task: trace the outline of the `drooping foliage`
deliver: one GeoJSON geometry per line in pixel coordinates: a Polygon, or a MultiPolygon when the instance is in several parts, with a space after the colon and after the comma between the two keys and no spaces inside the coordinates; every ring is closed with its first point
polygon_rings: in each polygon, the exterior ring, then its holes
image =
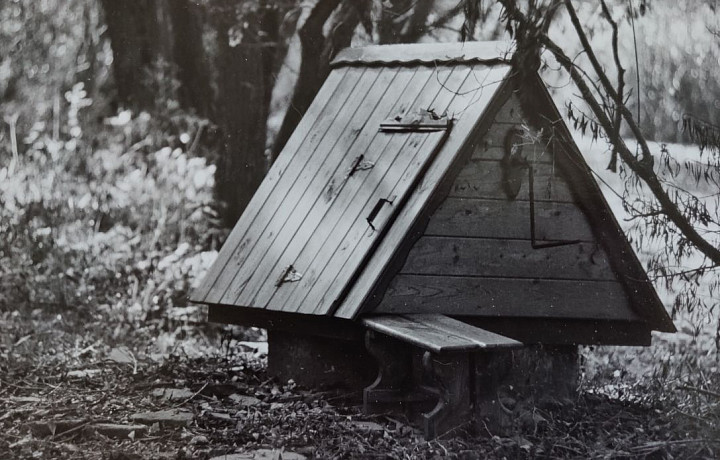
{"type": "MultiPolygon", "coordinates": [[[[675,289],[675,301],[669,302],[675,312],[689,313],[696,325],[717,316],[718,270],[720,266],[720,204],[718,190],[720,183],[720,163],[712,147],[715,131],[712,124],[690,115],[684,117],[685,132],[702,147],[709,147],[710,154],[690,153],[686,149],[648,142],[654,137],[682,139],[680,120],[683,108],[708,114],[714,106],[715,83],[705,77],[707,71],[719,64],[710,57],[717,44],[710,25],[716,13],[709,4],[685,2],[625,2],[604,0],[597,3],[578,3],[567,0],[499,0],[502,10],[499,18],[518,45],[513,60],[519,77],[540,67],[545,79],[554,83],[556,96],[566,105],[568,121],[578,132],[607,142],[607,169],[620,175],[613,192],[620,198],[630,224],[628,229],[659,288],[675,289]],[[689,24],[677,21],[679,12],[688,13],[689,24]],[[678,30],[689,30],[688,37],[680,37],[678,30]],[[661,34],[663,23],[670,33],[661,34]]],[[[552,137],[552,127],[547,120],[534,120],[547,137],[552,137]]],[[[526,113],[533,115],[532,107],[526,106],[526,113]]]]}

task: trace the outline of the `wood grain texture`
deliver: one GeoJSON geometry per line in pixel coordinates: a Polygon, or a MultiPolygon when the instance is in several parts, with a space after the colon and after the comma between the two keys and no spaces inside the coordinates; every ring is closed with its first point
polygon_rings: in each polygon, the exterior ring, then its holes
{"type": "Polygon", "coordinates": [[[457,351],[467,351],[478,347],[475,342],[460,335],[450,334],[435,328],[430,324],[420,321],[413,321],[410,315],[406,316],[386,315],[361,320],[365,326],[377,332],[390,336],[418,347],[438,353],[457,351]]]}
{"type": "MultiPolygon", "coordinates": [[[[259,302],[267,308],[294,311],[312,311],[317,305],[300,301],[319,280],[319,274],[331,261],[332,257],[341,257],[343,253],[337,253],[337,248],[354,246],[371,229],[366,219],[380,198],[390,198],[392,191],[428,138],[439,140],[444,133],[423,133],[419,134],[401,133],[392,134],[379,132],[375,124],[373,142],[349,156],[355,158],[361,154],[375,165],[370,170],[357,172],[352,178],[345,178],[347,171],[341,171],[336,181],[339,185],[330,210],[319,219],[313,232],[302,242],[298,239],[298,245],[288,247],[287,263],[292,263],[305,274],[300,282],[286,285],[272,291],[272,296],[259,298],[259,302]]],[[[426,86],[436,78],[434,69],[422,69],[415,73],[410,84],[405,80],[405,92],[402,87],[394,88],[394,98],[387,99],[398,101],[385,116],[415,111],[423,104],[431,103],[431,89],[426,86]]],[[[448,78],[450,69],[442,69],[441,82],[448,78]]],[[[432,150],[432,142],[426,146],[432,150]]],[[[331,278],[323,281],[330,282],[331,278]]]]}
{"type": "Polygon", "coordinates": [[[559,120],[555,124],[555,142],[563,146],[557,152],[567,159],[561,163],[567,178],[579,198],[579,204],[584,211],[611,258],[611,262],[621,281],[632,298],[634,308],[648,323],[655,330],[666,332],[675,332],[676,330],[672,320],[648,278],[646,273],[611,210],[581,153],[571,135],[541,78],[537,75],[534,80],[538,96],[537,105],[541,114],[548,120],[559,120]]]}
{"type": "Polygon", "coordinates": [[[334,338],[349,341],[361,341],[366,331],[359,322],[327,316],[314,316],[247,307],[243,307],[231,305],[220,305],[210,304],[208,310],[208,321],[217,323],[241,325],[247,327],[253,326],[270,330],[285,331],[323,337],[334,338]]]}
{"type": "Polygon", "coordinates": [[[341,191],[345,191],[345,178],[356,159],[360,155],[371,145],[377,134],[376,124],[385,119],[394,106],[395,98],[387,97],[394,91],[401,91],[407,84],[414,72],[387,72],[379,77],[362,100],[348,100],[348,105],[359,107],[346,127],[338,124],[336,132],[329,132],[327,138],[335,141],[328,149],[324,157],[317,157],[316,174],[305,191],[297,190],[301,197],[294,209],[285,208],[287,221],[283,223],[274,240],[270,241],[265,252],[260,258],[260,265],[253,276],[243,288],[235,303],[263,307],[278,288],[275,281],[285,267],[292,265],[301,273],[305,273],[305,268],[297,264],[295,258],[311,236],[317,232],[324,216],[338,214],[338,208],[343,209],[349,204],[338,197],[341,191]]]}
{"type": "MultiPolygon", "coordinates": [[[[383,196],[394,197],[392,206],[383,206],[377,220],[379,224],[374,231],[364,221],[367,214],[363,212],[352,227],[354,235],[343,239],[343,246],[336,246],[328,262],[318,271],[317,280],[308,292],[304,299],[299,300],[303,308],[315,306],[313,313],[325,314],[336,308],[338,302],[356,275],[373,253],[377,243],[382,238],[399,211],[404,205],[415,186],[436,153],[441,141],[446,140],[447,132],[424,133],[419,132],[410,134],[409,143],[400,145],[400,153],[412,158],[412,162],[405,169],[397,168],[397,176],[394,171],[388,171],[380,185],[383,196]]],[[[437,75],[432,75],[416,103],[418,108],[442,113],[446,111],[458,91],[470,77],[470,68],[454,68],[445,81],[437,75]]],[[[370,201],[369,206],[376,205],[370,201]]]]}
{"type": "Polygon", "coordinates": [[[335,313],[337,317],[352,318],[356,316],[367,299],[372,293],[373,287],[392,260],[402,242],[414,226],[424,218],[422,213],[428,202],[431,195],[436,191],[459,152],[469,148],[471,134],[479,127],[481,116],[493,102],[501,100],[505,97],[497,93],[510,68],[502,66],[486,68],[479,66],[473,69],[474,79],[489,82],[480,88],[475,81],[465,84],[448,109],[448,113],[456,113],[458,118],[448,138],[419,185],[404,207],[376,250],[373,258],[364,268],[335,313]]]}
{"type": "Polygon", "coordinates": [[[372,312],[376,314],[443,313],[449,315],[468,316],[562,318],[588,319],[641,320],[631,308],[628,299],[621,284],[617,282],[589,281],[531,280],[511,278],[488,278],[405,275],[397,275],[377,307],[372,312]]]}
{"type": "Polygon", "coordinates": [[[438,132],[399,136],[399,139],[413,137],[400,154],[398,160],[385,174],[383,183],[374,188],[370,199],[363,203],[364,207],[357,213],[346,218],[352,224],[346,234],[339,233],[334,238],[328,239],[319,256],[312,264],[304,283],[299,286],[295,296],[290,295],[287,304],[291,309],[296,309],[299,303],[301,311],[307,310],[323,313],[329,310],[331,306],[330,296],[337,290],[343,289],[356,269],[363,264],[364,255],[372,255],[372,248],[382,236],[408,193],[419,172],[443,139],[445,133],[438,132]],[[379,210],[372,221],[372,228],[367,221],[373,210],[381,203],[379,210]],[[361,254],[354,258],[347,255],[353,253],[361,254]],[[392,203],[379,201],[384,199],[391,199],[392,203]],[[393,183],[395,188],[388,189],[393,183]]]}
{"type": "Polygon", "coordinates": [[[513,91],[507,101],[497,113],[494,119],[495,124],[526,124],[528,123],[522,112],[522,109],[517,95],[513,91]]]}
{"type": "Polygon", "coordinates": [[[518,341],[464,322],[445,315],[437,314],[406,315],[405,317],[430,324],[435,328],[446,332],[462,336],[476,343],[479,349],[521,347],[522,343],[518,341]]]}
{"type": "Polygon", "coordinates": [[[361,74],[361,69],[339,69],[330,73],[305,115],[283,149],[284,154],[279,156],[249,203],[241,218],[228,237],[215,262],[209,270],[203,282],[190,296],[191,301],[201,303],[206,302],[208,293],[218,285],[223,286],[222,274],[227,278],[233,275],[230,270],[225,270],[229,260],[233,258],[253,219],[266,204],[268,197],[281,179],[288,181],[293,180],[303,162],[307,160],[310,152],[305,150],[298,152],[298,148],[305,140],[310,129],[319,117],[326,112],[333,118],[342,105],[343,86],[349,87],[361,74]],[[352,71],[354,75],[347,75],[352,71]],[[287,168],[294,164],[292,168],[287,168]]]}
{"type": "Polygon", "coordinates": [[[616,278],[610,267],[606,254],[598,244],[586,243],[540,249],[533,249],[529,240],[522,240],[434,237],[426,236],[419,239],[411,251],[400,273],[405,274],[489,277],[514,277],[518,278],[596,280],[614,281],[616,278]]]}
{"type": "MultiPolygon", "coordinates": [[[[457,177],[450,192],[450,197],[504,199],[511,202],[503,190],[501,165],[501,161],[488,161],[471,159],[463,168],[457,177]]],[[[558,171],[550,164],[536,164],[534,169],[535,201],[574,202],[573,197],[565,180],[558,176],[558,171]]],[[[529,201],[529,179],[525,172],[522,178],[521,190],[514,200],[529,201]]]]}
{"type": "MultiPolygon", "coordinates": [[[[472,159],[483,160],[502,160],[504,156],[505,152],[504,146],[505,138],[510,131],[514,131],[518,125],[504,124],[493,123],[486,135],[481,138],[474,141],[474,147],[472,159]]],[[[552,152],[538,146],[529,146],[523,150],[528,159],[536,163],[546,163],[551,164],[554,160],[554,156],[552,152]]]]}
{"type": "Polygon", "coordinates": [[[418,315],[388,315],[363,318],[362,323],[370,329],[412,344],[426,350],[438,353],[458,351],[472,351],[484,349],[515,347],[522,346],[520,342],[479,328],[448,317],[440,314],[420,314],[418,315]]]}
{"type": "MultiPolygon", "coordinates": [[[[519,201],[447,198],[432,216],[424,233],[429,236],[448,236],[489,238],[530,239],[530,203],[526,201],[519,201]]],[[[537,202],[535,208],[536,240],[579,240],[585,242],[592,242],[596,241],[589,223],[581,210],[572,203],[537,202]]]]}
{"type": "Polygon", "coordinates": [[[644,321],[585,320],[556,318],[480,317],[464,317],[460,320],[517,340],[527,344],[564,345],[612,345],[647,346],[651,344],[651,334],[650,329],[644,321]]]}
{"type": "Polygon", "coordinates": [[[275,214],[264,229],[254,228],[254,235],[258,237],[250,252],[245,258],[232,283],[218,303],[252,306],[254,294],[263,283],[275,283],[281,275],[282,268],[276,273],[270,273],[278,256],[291,242],[298,229],[306,222],[313,206],[322,196],[332,176],[345,160],[349,165],[353,160],[347,156],[348,149],[361,135],[367,121],[372,115],[385,94],[385,92],[397,73],[395,69],[368,69],[360,80],[333,124],[331,124],[300,176],[287,193],[281,204],[275,210],[275,214]]]}
{"type": "MultiPolygon", "coordinates": [[[[347,101],[358,89],[358,85],[365,73],[365,69],[348,69],[356,72],[348,72],[342,79],[334,97],[328,107],[309,125],[302,125],[308,131],[298,136],[298,142],[288,142],[281,156],[290,160],[284,168],[273,168],[263,182],[256,194],[260,202],[259,206],[251,206],[244,212],[224,246],[223,252],[228,253],[227,262],[215,279],[213,287],[203,300],[207,303],[220,303],[237,278],[258,240],[271,234],[266,229],[276,215],[278,209],[286,199],[293,200],[299,197],[296,188],[305,189],[309,180],[308,175],[312,172],[307,169],[321,143],[325,138],[328,131],[340,116],[347,116],[347,101]]],[[[251,272],[244,273],[244,277],[250,276],[251,272]]]]}

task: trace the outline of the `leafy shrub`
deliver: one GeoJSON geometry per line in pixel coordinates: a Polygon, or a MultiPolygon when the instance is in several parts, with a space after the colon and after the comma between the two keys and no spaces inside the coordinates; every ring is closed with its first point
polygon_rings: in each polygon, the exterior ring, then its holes
{"type": "Polygon", "coordinates": [[[65,94],[67,109],[60,135],[45,123],[37,121],[23,141],[24,153],[17,158],[0,157],[0,266],[0,309],[30,310],[39,307],[51,312],[74,312],[82,317],[105,320],[116,337],[131,331],[185,333],[199,318],[197,308],[187,306],[186,296],[215,257],[219,242],[224,236],[213,207],[214,165],[186,151],[203,122],[175,112],[165,120],[157,121],[145,113],[134,115],[124,110],[100,124],[83,124],[81,113],[93,104],[80,82],[65,94]]]}

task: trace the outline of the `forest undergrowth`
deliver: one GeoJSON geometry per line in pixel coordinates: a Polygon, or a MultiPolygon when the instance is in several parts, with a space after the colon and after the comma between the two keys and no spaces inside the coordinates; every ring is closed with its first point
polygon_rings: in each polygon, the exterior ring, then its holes
{"type": "Polygon", "coordinates": [[[692,334],[690,322],[680,319],[681,334],[658,336],[649,350],[587,349],[583,352],[585,367],[581,390],[573,404],[533,408],[516,419],[511,432],[498,432],[488,425],[464,427],[429,443],[405,420],[389,415],[361,416],[357,395],[301,389],[292,382],[276,382],[266,376],[263,331],[206,324],[203,308],[187,304],[186,296],[210,265],[228,231],[220,227],[213,198],[214,166],[196,152],[204,121],[171,108],[162,117],[119,111],[115,116],[88,122],[83,112],[92,104],[80,83],[65,94],[67,110],[62,127],[51,122],[37,122],[22,140],[23,155],[0,156],[0,433],[0,458],[211,458],[238,452],[254,451],[257,458],[715,458],[720,450],[720,389],[713,335],[692,334]],[[165,418],[154,421],[148,414],[166,410],[165,418]]]}

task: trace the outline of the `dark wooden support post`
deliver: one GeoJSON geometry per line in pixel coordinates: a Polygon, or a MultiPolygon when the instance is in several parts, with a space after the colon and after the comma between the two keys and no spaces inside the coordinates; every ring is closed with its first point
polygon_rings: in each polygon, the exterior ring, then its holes
{"type": "Polygon", "coordinates": [[[469,353],[457,353],[438,355],[426,351],[423,356],[423,367],[434,387],[437,392],[438,398],[436,406],[429,412],[423,414],[423,422],[426,439],[432,439],[452,429],[471,419],[473,411],[473,401],[471,395],[471,381],[470,358],[469,353]]]}
{"type": "Polygon", "coordinates": [[[408,394],[410,390],[412,378],[412,362],[410,350],[407,346],[386,336],[369,330],[366,334],[365,340],[366,348],[378,363],[378,373],[374,382],[363,390],[363,409],[366,414],[387,411],[407,399],[408,394]]]}

